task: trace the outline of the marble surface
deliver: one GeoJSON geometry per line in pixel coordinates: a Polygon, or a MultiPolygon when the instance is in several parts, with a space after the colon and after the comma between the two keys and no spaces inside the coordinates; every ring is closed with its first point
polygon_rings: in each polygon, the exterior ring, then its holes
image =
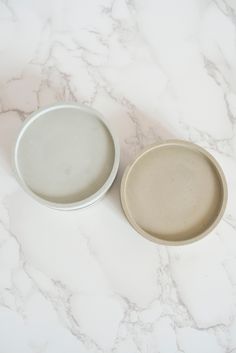
{"type": "Polygon", "coordinates": [[[236,167],[235,150],[236,92],[236,0],[165,0],[101,0],[95,1],[57,0],[0,0],[0,254],[0,353],[231,353],[236,353],[236,167]],[[13,177],[10,164],[11,152],[15,137],[25,118],[36,109],[58,101],[75,101],[89,105],[100,111],[118,133],[121,147],[121,163],[117,180],[105,198],[92,207],[76,212],[58,212],[42,206],[27,196],[20,188],[13,177]],[[228,205],[223,219],[217,228],[206,238],[191,245],[173,248],[155,245],[140,236],[130,227],[123,214],[119,200],[120,179],[125,167],[138,151],[151,143],[169,138],[180,138],[192,141],[204,147],[216,157],[225,172],[229,189],[228,205]]]}

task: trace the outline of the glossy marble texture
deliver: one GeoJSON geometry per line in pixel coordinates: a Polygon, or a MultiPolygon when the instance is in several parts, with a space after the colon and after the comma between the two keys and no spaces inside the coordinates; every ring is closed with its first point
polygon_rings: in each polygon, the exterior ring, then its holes
{"type": "Polygon", "coordinates": [[[40,0],[0,0],[0,255],[0,353],[226,353],[236,353],[236,163],[235,154],[236,90],[236,2],[232,0],[165,0],[40,0]],[[105,198],[95,205],[81,211],[67,212],[52,210],[37,203],[24,193],[13,178],[10,164],[13,142],[25,118],[38,108],[59,101],[74,101],[86,104],[100,111],[119,136],[121,148],[121,164],[116,182],[105,198]],[[120,180],[125,167],[141,149],[151,143],[171,138],[186,139],[206,148],[218,160],[226,175],[229,191],[229,200],[223,220],[211,234],[197,243],[180,247],[169,247],[153,244],[137,234],[128,223],[122,212],[119,197],[120,180]]]}

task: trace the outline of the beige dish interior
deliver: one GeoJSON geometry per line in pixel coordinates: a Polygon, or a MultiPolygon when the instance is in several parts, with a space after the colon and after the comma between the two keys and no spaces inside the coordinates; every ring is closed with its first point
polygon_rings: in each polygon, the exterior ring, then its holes
{"type": "Polygon", "coordinates": [[[224,176],[219,166],[213,157],[201,148],[191,143],[177,141],[154,146],[142,153],[126,171],[123,178],[121,190],[121,194],[122,204],[127,217],[132,225],[138,232],[152,240],[163,243],[173,244],[190,242],[197,238],[201,237],[210,231],[220,219],[225,207],[227,190],[224,176]]]}

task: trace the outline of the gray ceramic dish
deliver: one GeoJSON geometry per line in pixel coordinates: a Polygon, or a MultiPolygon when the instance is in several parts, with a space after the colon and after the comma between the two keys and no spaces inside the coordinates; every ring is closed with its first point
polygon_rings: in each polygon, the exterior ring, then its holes
{"type": "Polygon", "coordinates": [[[104,121],[100,113],[88,107],[73,103],[61,103],[40,110],[31,115],[24,123],[16,141],[13,161],[16,177],[25,191],[35,199],[43,204],[56,209],[68,210],[82,208],[92,204],[103,196],[111,186],[116,176],[119,164],[120,153],[118,140],[104,121]]]}
{"type": "Polygon", "coordinates": [[[126,216],[134,229],[146,238],[155,242],[168,245],[177,245],[188,244],[201,238],[213,230],[220,220],[225,210],[227,199],[227,186],[223,171],[214,157],[201,147],[189,142],[178,140],[171,140],[164,143],[150,146],[140,153],[134,161],[127,168],[124,174],[121,185],[121,201],[126,216]]]}

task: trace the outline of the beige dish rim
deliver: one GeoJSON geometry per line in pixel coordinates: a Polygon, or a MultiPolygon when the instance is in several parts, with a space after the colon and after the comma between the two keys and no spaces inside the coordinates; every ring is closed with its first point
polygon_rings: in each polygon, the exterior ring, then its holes
{"type": "Polygon", "coordinates": [[[145,238],[159,244],[168,245],[184,245],[192,243],[204,237],[214,229],[221,219],[224,213],[226,206],[228,197],[228,193],[226,180],[223,171],[221,167],[214,157],[207,151],[203,148],[191,142],[176,139],[172,139],[162,143],[157,143],[150,145],[140,152],[136,157],[126,168],[122,178],[120,191],[121,203],[122,207],[127,218],[132,227],[140,234],[145,238]],[[210,226],[205,230],[198,235],[190,239],[174,241],[170,241],[155,237],[144,230],[139,226],[132,216],[132,213],[129,208],[126,201],[126,186],[129,175],[131,171],[139,159],[152,150],[157,148],[161,148],[166,147],[171,145],[184,146],[182,147],[190,148],[199,152],[200,152],[210,160],[216,169],[218,173],[222,186],[222,202],[220,210],[217,216],[210,226]]]}
{"type": "Polygon", "coordinates": [[[74,210],[84,208],[95,203],[98,200],[102,198],[109,189],[113,183],[117,174],[119,165],[120,157],[120,149],[118,139],[109,125],[105,122],[101,113],[91,107],[74,102],[69,103],[59,102],[52,105],[39,109],[31,114],[29,116],[24,122],[18,134],[13,151],[12,159],[13,171],[18,182],[25,192],[38,202],[44,205],[54,209],[66,211],[67,210],[74,210]],[[114,145],[114,159],[112,168],[110,174],[100,189],[86,198],[82,200],[70,203],[60,203],[49,201],[38,195],[26,184],[21,172],[18,161],[18,153],[19,145],[24,134],[27,129],[34,121],[38,119],[49,111],[62,108],[73,108],[77,109],[86,113],[93,114],[106,128],[110,134],[114,145]]]}

